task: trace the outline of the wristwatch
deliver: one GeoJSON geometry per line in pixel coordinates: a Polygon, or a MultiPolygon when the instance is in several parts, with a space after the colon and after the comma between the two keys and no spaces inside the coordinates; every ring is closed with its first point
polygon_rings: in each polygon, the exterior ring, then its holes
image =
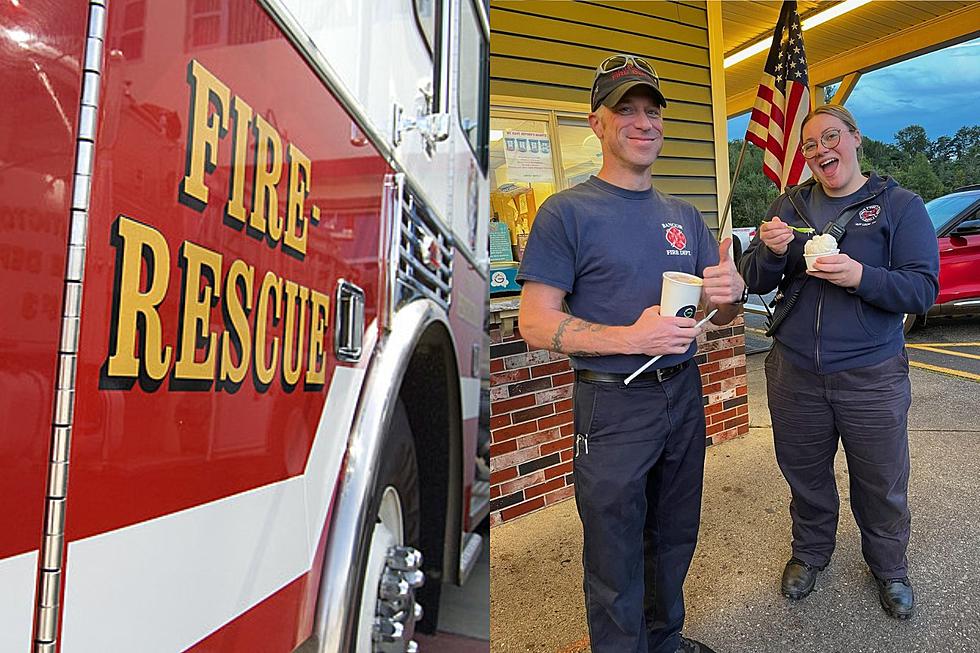
{"type": "Polygon", "coordinates": [[[749,295],[748,287],[744,285],[742,293],[738,300],[731,302],[735,305],[740,305],[744,304],[748,301],[749,295]]]}

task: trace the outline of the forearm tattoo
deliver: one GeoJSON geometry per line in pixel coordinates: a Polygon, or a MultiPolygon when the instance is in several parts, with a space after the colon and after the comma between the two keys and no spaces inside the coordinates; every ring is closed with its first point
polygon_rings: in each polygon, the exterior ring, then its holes
{"type": "Polygon", "coordinates": [[[591,323],[571,316],[569,316],[560,322],[552,339],[552,350],[554,351],[576,356],[600,356],[600,352],[584,350],[564,350],[562,340],[566,330],[569,326],[573,332],[580,332],[587,331],[595,333],[606,329],[605,325],[591,323]]]}

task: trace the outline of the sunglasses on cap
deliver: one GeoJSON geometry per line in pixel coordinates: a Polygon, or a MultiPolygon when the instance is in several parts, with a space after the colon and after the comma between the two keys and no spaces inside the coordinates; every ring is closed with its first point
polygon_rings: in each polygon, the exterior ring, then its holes
{"type": "Polygon", "coordinates": [[[607,74],[626,67],[632,65],[652,75],[659,85],[659,78],[653,67],[644,59],[630,55],[617,54],[609,57],[599,64],[595,73],[595,78],[602,74],[607,74]]]}

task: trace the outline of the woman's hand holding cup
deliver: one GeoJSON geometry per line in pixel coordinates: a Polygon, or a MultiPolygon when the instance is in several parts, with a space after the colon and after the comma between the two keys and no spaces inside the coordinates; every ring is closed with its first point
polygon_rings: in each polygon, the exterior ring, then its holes
{"type": "Polygon", "coordinates": [[[763,243],[776,255],[781,256],[787,252],[789,244],[794,239],[794,234],[787,224],[783,222],[778,217],[774,217],[769,221],[763,221],[760,227],[759,236],[763,243]]]}

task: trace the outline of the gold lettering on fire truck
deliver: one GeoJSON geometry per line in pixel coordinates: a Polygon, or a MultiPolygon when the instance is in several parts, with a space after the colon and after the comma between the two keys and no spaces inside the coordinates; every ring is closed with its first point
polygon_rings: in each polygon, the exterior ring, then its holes
{"type": "Polygon", "coordinates": [[[204,181],[205,172],[214,172],[218,163],[218,141],[226,134],[229,124],[230,89],[194,59],[188,65],[187,80],[191,88],[191,97],[186,164],[186,174],[181,185],[181,199],[197,210],[202,210],[209,200],[209,190],[204,181]]]}
{"type": "Polygon", "coordinates": [[[157,309],[165,298],[169,280],[170,256],[166,240],[158,230],[121,216],[115,223],[111,240],[116,249],[116,278],[114,294],[112,323],[114,327],[111,336],[107,372],[109,376],[132,377],[143,375],[152,381],[160,381],[166,376],[171,360],[171,346],[163,346],[161,321],[157,309]],[[137,344],[137,325],[140,332],[140,340],[137,344]],[[146,284],[140,282],[145,271],[146,284]]]}
{"type": "Polygon", "coordinates": [[[226,330],[222,335],[221,363],[219,381],[240,384],[246,376],[251,358],[252,337],[247,315],[252,310],[254,268],[240,260],[236,260],[230,265],[226,280],[224,311],[226,316],[226,330]],[[233,358],[237,358],[238,363],[233,362],[233,358]],[[232,348],[236,350],[232,357],[232,348]]]}
{"type": "Polygon", "coordinates": [[[282,237],[282,221],[278,214],[278,200],[275,187],[280,181],[283,161],[281,140],[275,129],[261,116],[256,116],[255,123],[256,150],[255,159],[255,177],[252,208],[249,220],[249,228],[258,235],[263,235],[267,232],[271,241],[276,242],[282,237]]]}
{"type": "Polygon", "coordinates": [[[273,309],[273,324],[278,324],[281,318],[282,294],[282,284],[280,278],[270,271],[266,273],[259,291],[258,306],[256,325],[256,377],[262,385],[267,386],[272,382],[278,362],[279,346],[279,336],[274,336],[268,350],[268,359],[266,354],[267,330],[269,319],[269,312],[270,302],[273,309]],[[273,302],[273,294],[276,296],[273,302]]]}
{"type": "MultiPolygon", "coordinates": [[[[302,381],[306,390],[318,390],[326,381],[330,296],[272,270],[258,270],[252,263],[209,248],[189,239],[169,243],[163,232],[133,217],[119,215],[113,224],[109,240],[115,251],[115,273],[108,353],[102,372],[101,387],[128,389],[138,381],[144,390],[155,391],[169,375],[169,390],[214,388],[234,393],[250,374],[257,391],[264,392],[276,381],[289,392],[302,381]]],[[[274,248],[304,263],[311,226],[319,224],[320,208],[308,202],[312,181],[312,163],[296,144],[284,140],[274,124],[196,60],[189,61],[186,79],[190,90],[187,145],[183,175],[176,193],[178,202],[201,214],[215,198],[217,177],[211,177],[222,165],[227,176],[227,198],[221,198],[220,222],[255,245],[263,258],[274,248]]]]}
{"type": "Polygon", "coordinates": [[[220,290],[216,280],[220,278],[222,263],[221,255],[186,240],[181,247],[179,267],[183,270],[182,309],[180,315],[179,337],[174,376],[179,379],[196,380],[209,380],[215,377],[215,365],[216,335],[209,329],[211,311],[220,296],[220,290]],[[197,352],[202,346],[205,352],[203,360],[197,361],[197,352]],[[202,277],[207,282],[202,285],[202,277]]]}
{"type": "Polygon", "coordinates": [[[312,307],[311,318],[311,338],[306,376],[305,380],[306,384],[316,386],[325,384],[326,368],[324,338],[328,321],[329,297],[311,288],[310,298],[312,307]]]}
{"type": "Polygon", "coordinates": [[[297,322],[304,325],[309,293],[309,289],[301,286],[291,281],[285,281],[286,324],[283,345],[283,377],[285,385],[293,388],[299,380],[304,357],[302,354],[304,335],[297,327],[297,322]],[[297,310],[299,314],[297,319],[297,310]]]}
{"type": "Polygon", "coordinates": [[[230,179],[229,197],[225,213],[228,218],[236,222],[238,229],[244,224],[247,216],[245,205],[245,175],[247,163],[247,150],[249,126],[252,120],[253,110],[244,100],[236,96],[233,103],[233,113],[235,124],[232,145],[233,156],[230,179]]]}
{"type": "MultiPolygon", "coordinates": [[[[307,229],[307,223],[303,216],[303,207],[309,192],[309,185],[311,166],[310,160],[294,145],[290,143],[287,150],[287,159],[289,166],[287,185],[288,191],[286,224],[284,246],[295,254],[301,256],[306,253],[307,229]],[[300,234],[297,237],[297,228],[300,234]]],[[[311,209],[311,220],[318,223],[320,214],[319,206],[313,205],[311,209]]]]}
{"type": "Polygon", "coordinates": [[[257,240],[267,239],[271,247],[282,244],[282,250],[303,261],[307,250],[308,222],[319,223],[320,209],[312,204],[308,216],[303,209],[310,187],[310,159],[293,143],[284,144],[280,133],[267,118],[257,112],[196,60],[192,60],[188,66],[187,79],[191,93],[188,121],[188,134],[184,176],[180,186],[179,201],[196,211],[203,212],[209,201],[210,195],[206,180],[219,166],[219,145],[230,130],[232,134],[228,199],[225,205],[226,224],[238,229],[247,222],[246,234],[257,240]],[[246,198],[246,170],[248,166],[249,142],[252,146],[253,175],[250,198],[246,198]],[[281,189],[284,164],[288,167],[285,188],[281,189]],[[280,190],[285,195],[285,202],[280,202],[280,190]],[[281,214],[279,206],[286,205],[286,211],[281,214]]]}

